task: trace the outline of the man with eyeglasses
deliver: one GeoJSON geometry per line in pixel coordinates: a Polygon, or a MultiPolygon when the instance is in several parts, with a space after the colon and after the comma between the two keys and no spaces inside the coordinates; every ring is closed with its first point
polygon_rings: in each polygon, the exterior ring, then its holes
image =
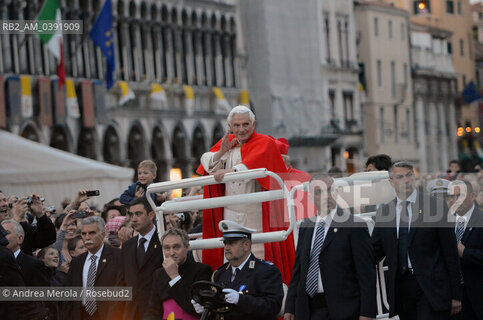
{"type": "Polygon", "coordinates": [[[440,199],[420,193],[415,188],[415,177],[413,167],[410,163],[401,161],[393,164],[389,170],[390,182],[396,193],[396,198],[378,209],[376,216],[375,228],[372,235],[377,263],[385,257],[388,267],[388,273],[386,283],[390,317],[398,315],[401,320],[449,319],[451,315],[457,314],[461,309],[461,298],[460,271],[456,247],[456,239],[454,230],[447,221],[447,205],[440,199]]]}
{"type": "Polygon", "coordinates": [[[467,181],[456,180],[450,183],[449,189],[450,193],[448,197],[451,213],[455,214],[455,226],[454,230],[456,235],[458,254],[460,259],[462,275],[461,281],[463,290],[462,311],[457,319],[465,320],[470,319],[483,319],[483,286],[483,213],[476,207],[475,202],[477,194],[471,183],[467,181]]]}

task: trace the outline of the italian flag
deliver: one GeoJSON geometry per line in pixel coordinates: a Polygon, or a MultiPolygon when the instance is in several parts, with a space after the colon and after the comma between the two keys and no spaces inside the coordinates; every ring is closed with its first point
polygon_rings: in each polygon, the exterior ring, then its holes
{"type": "MultiPolygon", "coordinates": [[[[58,62],[57,70],[59,81],[58,79],[59,89],[63,86],[65,82],[65,71],[64,64],[63,45],[62,30],[56,30],[55,33],[47,33],[43,32],[38,34],[42,42],[46,45],[50,52],[54,55],[58,62]]],[[[38,21],[56,21],[60,25],[62,21],[61,18],[61,14],[58,0],[46,0],[38,16],[38,21]]]]}

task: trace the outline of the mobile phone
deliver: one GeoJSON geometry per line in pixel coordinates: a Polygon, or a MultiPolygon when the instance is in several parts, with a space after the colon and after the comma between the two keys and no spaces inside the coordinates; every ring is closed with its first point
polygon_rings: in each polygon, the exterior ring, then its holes
{"type": "Polygon", "coordinates": [[[72,217],[73,218],[86,218],[87,216],[87,212],[83,211],[78,211],[74,213],[72,217]]]}
{"type": "Polygon", "coordinates": [[[98,196],[100,195],[100,191],[98,190],[89,190],[91,191],[86,191],[86,196],[98,196]]]}

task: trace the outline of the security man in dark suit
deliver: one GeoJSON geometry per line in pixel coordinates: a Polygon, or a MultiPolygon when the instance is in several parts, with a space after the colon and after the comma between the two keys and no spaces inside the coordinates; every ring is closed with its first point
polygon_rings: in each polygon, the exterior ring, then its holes
{"type": "Polygon", "coordinates": [[[406,162],[396,162],[389,170],[390,183],[394,188],[397,196],[394,200],[379,207],[376,216],[375,228],[372,235],[377,263],[386,257],[388,271],[386,283],[390,318],[398,314],[401,320],[449,319],[450,315],[458,313],[461,309],[461,301],[462,295],[460,281],[460,271],[457,252],[454,226],[448,223],[448,212],[447,207],[443,200],[417,192],[414,186],[415,180],[413,166],[406,162]]]}
{"type": "Polygon", "coordinates": [[[192,257],[187,256],[190,247],[188,234],[182,229],[174,228],[166,231],[163,235],[161,239],[162,246],[165,257],[162,268],[157,269],[154,274],[153,285],[148,308],[144,313],[143,320],[149,320],[166,319],[172,311],[176,319],[195,319],[197,316],[191,302],[191,287],[193,283],[201,280],[210,281],[213,272],[210,266],[202,263],[195,262],[192,257]]]}
{"type": "Polygon", "coordinates": [[[472,184],[467,181],[455,180],[449,186],[449,192],[448,201],[450,205],[450,210],[455,212],[455,231],[459,256],[461,265],[462,277],[463,298],[462,303],[462,312],[454,318],[462,320],[483,320],[483,218],[483,214],[474,203],[478,193],[473,188],[472,184]]]}
{"type": "MultiPolygon", "coordinates": [[[[92,216],[81,220],[81,234],[84,244],[88,251],[72,259],[65,286],[72,287],[83,287],[84,292],[91,290],[96,287],[120,287],[122,283],[121,253],[119,249],[111,246],[103,241],[105,237],[105,222],[100,216],[92,216]]],[[[62,319],[79,320],[102,320],[117,320],[121,318],[122,306],[122,302],[118,301],[96,301],[95,298],[84,296],[82,301],[73,301],[65,303],[63,312],[61,316],[62,319]]]]}
{"type": "MultiPolygon", "coordinates": [[[[8,233],[0,224],[0,287],[24,287],[25,284],[18,265],[12,252],[6,247],[9,243],[6,237],[8,233]]],[[[0,319],[10,320],[17,319],[20,312],[24,312],[21,308],[22,303],[14,301],[0,301],[0,319]]]]}
{"type": "Polygon", "coordinates": [[[376,266],[374,260],[374,253],[366,223],[362,219],[357,218],[337,207],[332,192],[333,179],[325,175],[317,175],[312,178],[310,184],[310,199],[314,202],[318,213],[316,217],[304,220],[301,224],[297,246],[294,266],[285,304],[284,320],[304,319],[323,320],[348,320],[371,319],[376,317],[376,266]]]}
{"type": "MultiPolygon", "coordinates": [[[[229,220],[223,220],[219,222],[219,227],[223,234],[225,258],[229,261],[214,272],[213,281],[224,287],[225,301],[233,305],[232,310],[222,315],[225,320],[275,320],[281,309],[284,292],[283,294],[282,280],[280,270],[273,263],[256,258],[251,251],[251,234],[257,230],[247,228],[229,220]]],[[[197,313],[201,314],[204,310],[202,306],[192,301],[197,313]]]]}
{"type": "Polygon", "coordinates": [[[144,311],[142,308],[149,302],[153,279],[154,272],[162,266],[163,260],[163,256],[161,244],[154,223],[154,212],[149,203],[145,197],[135,198],[129,205],[128,214],[131,220],[133,229],[138,232],[138,236],[132,238],[125,242],[122,247],[121,252],[125,286],[132,287],[133,293],[133,300],[126,302],[123,317],[127,320],[134,320],[141,319],[144,311]]]}
{"type": "MultiPolygon", "coordinates": [[[[20,224],[12,219],[4,220],[0,223],[7,232],[6,238],[9,242],[7,248],[11,250],[14,255],[23,279],[26,286],[31,287],[41,287],[50,286],[49,276],[42,262],[35,257],[28,255],[21,251],[21,246],[24,240],[25,234],[24,230],[20,224]]],[[[43,301],[28,301],[20,304],[22,309],[18,316],[19,319],[48,319],[48,310],[43,301]]]]}

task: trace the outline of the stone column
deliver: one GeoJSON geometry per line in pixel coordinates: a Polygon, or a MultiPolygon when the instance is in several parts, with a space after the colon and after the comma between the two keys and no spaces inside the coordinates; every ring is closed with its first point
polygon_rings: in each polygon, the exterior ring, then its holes
{"type": "Polygon", "coordinates": [[[426,140],[427,138],[425,134],[425,117],[424,102],[422,96],[415,96],[416,114],[416,119],[417,123],[415,126],[415,133],[417,137],[418,144],[418,148],[420,160],[420,170],[422,174],[428,173],[428,164],[426,144],[426,140]]]}

